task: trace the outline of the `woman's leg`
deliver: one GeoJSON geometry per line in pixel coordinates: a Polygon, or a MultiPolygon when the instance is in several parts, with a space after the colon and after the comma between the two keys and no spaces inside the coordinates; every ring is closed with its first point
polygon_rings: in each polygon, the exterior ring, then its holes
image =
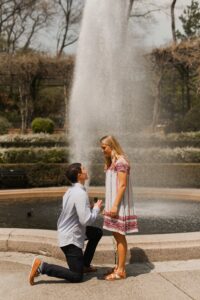
{"type": "Polygon", "coordinates": [[[126,257],[127,251],[127,245],[126,236],[116,232],[113,232],[113,235],[117,243],[118,260],[117,269],[120,272],[124,272],[125,270],[126,257]]]}

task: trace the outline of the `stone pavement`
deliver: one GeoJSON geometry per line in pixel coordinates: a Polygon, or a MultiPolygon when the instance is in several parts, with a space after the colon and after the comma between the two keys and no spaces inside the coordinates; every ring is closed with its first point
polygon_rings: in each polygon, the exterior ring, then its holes
{"type": "MultiPolygon", "coordinates": [[[[97,273],[85,276],[84,282],[80,283],[72,284],[59,279],[42,276],[36,278],[34,286],[30,286],[28,282],[28,276],[34,254],[14,252],[0,252],[0,268],[1,272],[0,281],[0,299],[9,300],[20,300],[24,299],[35,300],[71,299],[84,300],[97,300],[101,299],[112,300],[129,300],[133,299],[138,300],[175,300],[200,299],[200,260],[175,261],[148,263],[135,263],[127,266],[128,279],[124,280],[109,282],[101,279],[104,272],[109,265],[100,265],[97,273]]],[[[38,256],[43,260],[65,266],[64,262],[51,257],[38,256]]]]}

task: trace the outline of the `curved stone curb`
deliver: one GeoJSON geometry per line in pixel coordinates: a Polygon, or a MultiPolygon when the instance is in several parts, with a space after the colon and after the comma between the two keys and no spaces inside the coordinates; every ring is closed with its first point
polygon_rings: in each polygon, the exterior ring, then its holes
{"type": "MultiPolygon", "coordinates": [[[[180,260],[196,259],[200,258],[200,232],[195,232],[191,233],[183,233],[155,235],[135,235],[127,237],[128,243],[128,249],[127,262],[133,263],[134,262],[146,262],[157,261],[180,260]]],[[[57,231],[32,229],[22,229],[6,228],[4,229],[0,229],[0,251],[20,252],[40,254],[40,255],[51,256],[55,258],[65,260],[64,256],[59,248],[57,244],[57,231]]],[[[99,244],[93,261],[98,264],[115,264],[115,254],[113,241],[112,237],[103,237],[99,244]]]]}
{"type": "MultiPolygon", "coordinates": [[[[200,189],[188,188],[164,188],[142,187],[134,187],[134,192],[135,198],[143,198],[147,200],[152,198],[156,199],[177,200],[189,200],[200,201],[200,189]]],[[[47,198],[62,197],[66,191],[68,187],[61,186],[63,187],[34,188],[24,189],[18,189],[0,190],[0,201],[6,201],[9,199],[22,201],[34,198],[47,198]]],[[[90,186],[88,189],[89,196],[92,198],[96,197],[99,198],[104,198],[105,194],[105,187],[99,186],[100,187],[90,186]]]]}

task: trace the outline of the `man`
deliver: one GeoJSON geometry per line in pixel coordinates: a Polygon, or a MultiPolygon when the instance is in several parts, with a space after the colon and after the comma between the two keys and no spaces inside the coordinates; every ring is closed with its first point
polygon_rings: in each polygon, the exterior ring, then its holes
{"type": "Polygon", "coordinates": [[[43,262],[38,258],[34,259],[29,276],[29,282],[32,286],[34,283],[34,278],[39,275],[44,274],[53,277],[61,278],[73,283],[82,281],[84,272],[92,272],[97,270],[90,265],[90,264],[94,255],[94,253],[98,243],[102,236],[102,230],[98,228],[87,226],[95,221],[102,205],[102,200],[98,200],[92,210],[90,207],[89,198],[84,186],[85,182],[88,178],[87,170],[79,163],[72,163],[67,169],[66,176],[72,185],[68,190],[63,197],[63,204],[62,211],[57,224],[59,246],[64,253],[69,267],[69,269],[59,266],[43,262]],[[83,254],[84,241],[86,237],[89,241],[83,254]]]}

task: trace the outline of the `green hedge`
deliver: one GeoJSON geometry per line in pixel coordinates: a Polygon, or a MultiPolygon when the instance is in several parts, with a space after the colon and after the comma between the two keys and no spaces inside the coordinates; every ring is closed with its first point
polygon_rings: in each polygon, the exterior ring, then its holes
{"type": "Polygon", "coordinates": [[[132,138],[128,140],[128,145],[129,145],[134,148],[145,147],[143,148],[154,147],[163,147],[161,148],[168,147],[172,148],[179,147],[199,147],[200,149],[200,131],[196,132],[178,133],[163,134],[159,133],[151,134],[144,134],[132,136],[132,138]]]}
{"type": "Polygon", "coordinates": [[[40,163],[38,162],[47,163],[63,163],[68,162],[68,149],[66,148],[10,148],[6,149],[0,149],[0,163],[8,164],[11,163],[40,163]]]}
{"type": "MultiPolygon", "coordinates": [[[[144,134],[134,135],[129,138],[127,146],[130,145],[130,147],[134,148],[145,147],[143,148],[156,147],[163,147],[161,148],[168,147],[172,148],[179,147],[195,147],[200,148],[200,132],[192,132],[188,133],[173,133],[165,135],[166,134],[144,134]]],[[[67,136],[64,134],[51,134],[53,135],[41,133],[39,134],[32,134],[22,135],[20,134],[0,135],[0,147],[51,147],[59,146],[63,147],[68,145],[67,136]]]]}
{"type": "Polygon", "coordinates": [[[0,115],[0,134],[7,134],[8,132],[11,127],[11,123],[4,117],[1,117],[0,115]]]}
{"type": "Polygon", "coordinates": [[[65,134],[49,134],[41,133],[39,134],[18,134],[0,135],[0,147],[4,148],[15,147],[63,147],[68,145],[67,138],[65,134]]]}
{"type": "MultiPolygon", "coordinates": [[[[129,158],[131,162],[136,163],[200,163],[200,148],[173,148],[175,149],[167,148],[151,148],[147,149],[143,148],[137,149],[130,149],[130,153],[129,158]]],[[[40,162],[45,163],[67,163],[69,155],[69,149],[60,147],[48,148],[41,148],[4,148],[0,149],[0,163],[36,163],[40,162]]],[[[93,163],[103,163],[103,157],[100,149],[95,149],[92,160],[93,163]]]]}
{"type": "MultiPolygon", "coordinates": [[[[26,175],[27,185],[27,187],[33,187],[58,186],[67,185],[67,181],[65,176],[65,172],[67,165],[68,164],[50,164],[38,163],[36,164],[0,164],[0,173],[1,175],[1,171],[10,170],[24,171],[26,175]]],[[[4,180],[5,179],[0,176],[0,183],[2,180],[2,185],[1,183],[0,186],[6,184],[3,182],[4,180]]],[[[22,185],[23,187],[23,181],[22,183],[21,187],[22,185]]]]}
{"type": "Polygon", "coordinates": [[[167,148],[157,148],[143,149],[145,148],[133,149],[131,152],[130,160],[133,162],[140,163],[191,163],[195,162],[196,163],[200,163],[200,148],[191,148],[187,147],[189,148],[173,148],[175,149],[167,148]]]}
{"type": "Polygon", "coordinates": [[[200,149],[200,131],[196,132],[182,132],[178,134],[174,133],[169,134],[167,135],[163,135],[160,137],[160,141],[161,145],[165,146],[174,147],[199,147],[200,149]]]}
{"type": "MultiPolygon", "coordinates": [[[[200,148],[173,148],[175,149],[169,148],[160,148],[156,147],[154,148],[131,148],[127,149],[127,153],[129,160],[133,163],[190,163],[194,162],[196,163],[200,163],[200,148]]],[[[103,156],[101,152],[100,154],[100,150],[96,150],[96,152],[94,153],[92,161],[95,163],[102,163],[103,159],[103,156]]]]}
{"type": "Polygon", "coordinates": [[[166,126],[165,131],[166,133],[175,132],[189,132],[194,131],[192,132],[199,131],[200,129],[200,105],[198,102],[198,104],[192,107],[187,113],[184,117],[172,121],[166,126]]]}
{"type": "MultiPolygon", "coordinates": [[[[156,163],[142,164],[134,163],[131,168],[132,176],[132,180],[133,186],[150,187],[188,188],[200,188],[200,164],[196,164],[188,163],[187,164],[181,163],[166,164],[160,163],[161,164],[156,163]]],[[[91,185],[98,186],[105,185],[105,174],[103,170],[103,164],[97,164],[93,165],[91,177],[91,185]]]]}
{"type": "MultiPolygon", "coordinates": [[[[133,180],[133,185],[136,186],[169,187],[192,188],[200,188],[200,164],[132,164],[133,180]]],[[[28,187],[62,186],[67,185],[67,181],[65,175],[65,171],[68,164],[39,164],[0,164],[0,174],[2,170],[23,170],[26,174],[28,185],[28,187]]],[[[93,166],[92,174],[90,174],[91,180],[91,185],[101,186],[105,184],[105,175],[102,164],[97,164],[93,166]]]]}
{"type": "Polygon", "coordinates": [[[133,182],[135,186],[139,186],[150,187],[148,186],[157,187],[181,188],[200,188],[200,164],[194,164],[190,163],[184,164],[185,163],[161,164],[150,164],[133,164],[133,182]]]}

